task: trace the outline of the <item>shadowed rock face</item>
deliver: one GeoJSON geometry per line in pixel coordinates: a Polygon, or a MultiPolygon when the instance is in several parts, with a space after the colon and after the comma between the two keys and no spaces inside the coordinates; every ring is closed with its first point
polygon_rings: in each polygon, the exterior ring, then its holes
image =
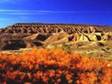
{"type": "Polygon", "coordinates": [[[9,40],[11,41],[7,41],[3,43],[2,42],[1,50],[17,50],[21,48],[25,48],[26,46],[25,42],[22,40],[9,40]]]}
{"type": "Polygon", "coordinates": [[[50,35],[51,34],[33,34],[27,35],[23,36],[25,35],[22,36],[22,34],[17,34],[16,33],[17,37],[15,35],[11,34],[7,34],[5,35],[1,35],[0,39],[1,37],[0,42],[0,50],[17,50],[21,48],[25,48],[38,47],[43,45],[43,43],[42,42],[46,40],[50,35]]]}
{"type": "Polygon", "coordinates": [[[35,40],[44,41],[51,35],[49,34],[38,34],[38,35],[35,39],[35,40]]]}
{"type": "MultiPolygon", "coordinates": [[[[17,50],[17,49],[30,47],[37,46],[35,47],[42,46],[44,42],[44,41],[48,39],[52,34],[57,33],[61,31],[63,31],[69,34],[76,33],[85,33],[102,32],[112,32],[112,27],[106,26],[102,26],[90,25],[86,25],[70,24],[40,24],[36,23],[38,24],[30,23],[20,23],[10,26],[7,27],[3,29],[0,29],[0,50],[17,50]]],[[[101,39],[99,36],[98,39],[101,39]]]]}

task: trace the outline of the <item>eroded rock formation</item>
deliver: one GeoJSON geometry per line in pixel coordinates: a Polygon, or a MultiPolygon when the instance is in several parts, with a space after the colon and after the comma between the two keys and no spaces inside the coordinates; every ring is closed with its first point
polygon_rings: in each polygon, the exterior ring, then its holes
{"type": "Polygon", "coordinates": [[[5,27],[7,28],[0,29],[0,50],[5,50],[10,49],[8,50],[17,49],[31,47],[33,47],[42,46],[42,45],[51,43],[55,42],[55,43],[64,41],[68,41],[74,39],[75,41],[80,40],[80,41],[87,40],[85,41],[89,40],[88,41],[100,39],[99,40],[103,39],[106,40],[112,39],[111,35],[112,33],[111,34],[112,30],[112,27],[108,26],[102,26],[90,25],[86,25],[70,24],[49,24],[33,23],[19,23],[11,26],[5,27]],[[96,35],[96,33],[100,33],[101,35],[96,35]],[[63,34],[58,32],[63,32],[61,31],[65,32],[63,34]],[[68,35],[72,35],[72,36],[71,37],[68,35]],[[102,35],[104,36],[102,38],[101,34],[102,35]],[[102,34],[106,33],[105,35],[102,34]],[[75,35],[73,36],[72,34],[73,34],[75,35]],[[62,35],[62,39],[61,37],[62,35]],[[111,33],[108,33],[109,32],[111,33]]]}

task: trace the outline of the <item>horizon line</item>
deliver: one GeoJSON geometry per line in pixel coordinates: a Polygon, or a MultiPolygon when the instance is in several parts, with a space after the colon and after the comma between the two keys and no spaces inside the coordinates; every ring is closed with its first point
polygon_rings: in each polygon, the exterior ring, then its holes
{"type": "Polygon", "coordinates": [[[60,25],[58,24],[67,25],[83,25],[96,26],[107,26],[112,27],[112,25],[100,24],[87,23],[65,23],[61,22],[63,23],[59,22],[58,23],[52,22],[16,22],[9,25],[5,25],[7,26],[5,27],[10,26],[18,24],[53,24],[60,25]]]}

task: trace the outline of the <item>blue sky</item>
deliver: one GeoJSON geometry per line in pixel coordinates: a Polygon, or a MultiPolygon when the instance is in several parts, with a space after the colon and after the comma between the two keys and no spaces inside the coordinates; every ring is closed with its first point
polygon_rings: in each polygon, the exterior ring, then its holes
{"type": "Polygon", "coordinates": [[[31,22],[48,23],[68,23],[85,24],[91,24],[108,25],[112,25],[112,0],[0,0],[0,27],[2,27],[6,26],[10,24],[21,22],[31,22]]]}

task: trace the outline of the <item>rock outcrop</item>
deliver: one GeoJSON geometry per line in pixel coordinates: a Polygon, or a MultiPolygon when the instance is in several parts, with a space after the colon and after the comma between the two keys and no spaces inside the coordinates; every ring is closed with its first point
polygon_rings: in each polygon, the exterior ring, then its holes
{"type": "Polygon", "coordinates": [[[49,24],[33,23],[20,23],[16,24],[9,26],[5,28],[0,29],[0,50],[13,50],[23,48],[35,47],[42,46],[48,44],[62,42],[66,42],[72,40],[76,41],[80,39],[81,41],[85,40],[87,41],[103,39],[106,40],[112,39],[112,35],[109,33],[107,32],[112,32],[112,27],[108,26],[104,26],[90,25],[86,25],[70,24],[49,24]],[[107,33],[102,37],[98,35],[95,35],[95,33],[99,33],[102,34],[107,33]],[[74,34],[74,36],[71,35],[74,34]],[[72,36],[69,36],[70,35],[72,36]]]}
{"type": "Polygon", "coordinates": [[[96,32],[107,32],[112,31],[112,27],[110,26],[106,26],[92,25],[87,25],[73,24],[48,24],[34,23],[18,23],[16,24],[15,24],[11,26],[6,27],[5,29],[2,29],[1,28],[0,33],[14,33],[12,34],[17,33],[27,34],[38,33],[56,33],[62,31],[62,30],[68,33],[74,33],[89,32],[87,33],[96,32]]]}

